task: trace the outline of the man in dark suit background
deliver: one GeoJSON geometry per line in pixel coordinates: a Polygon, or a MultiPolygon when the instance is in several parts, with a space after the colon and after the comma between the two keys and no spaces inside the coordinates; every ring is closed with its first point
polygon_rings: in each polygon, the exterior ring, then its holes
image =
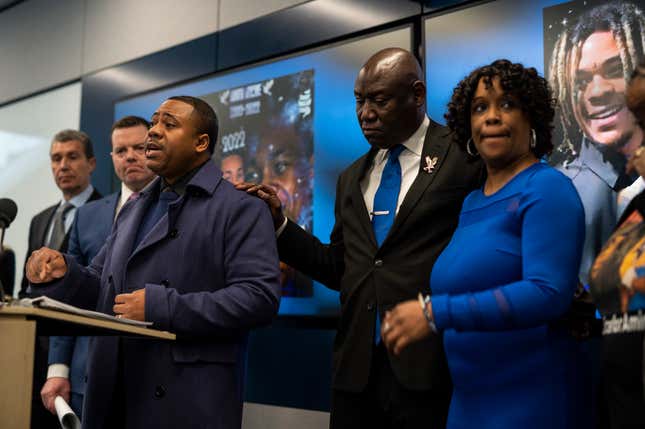
{"type": "MultiPolygon", "coordinates": [[[[101,198],[100,193],[94,189],[90,182],[90,177],[96,166],[92,142],[87,134],[81,131],[68,129],[59,132],[54,136],[50,149],[50,163],[55,183],[62,193],[62,200],[37,214],[31,219],[28,238],[28,250],[25,260],[27,260],[33,251],[43,246],[54,248],[63,252],[67,250],[69,239],[69,233],[74,217],[77,208],[89,201],[101,198]]],[[[23,275],[19,294],[20,298],[28,296],[28,279],[23,275]]]]}
{"type": "MultiPolygon", "coordinates": [[[[147,120],[134,116],[128,116],[116,121],[112,128],[111,138],[112,150],[111,155],[115,173],[121,182],[121,190],[99,200],[91,202],[81,207],[77,211],[70,235],[68,253],[84,266],[89,265],[91,261],[105,243],[111,231],[113,222],[123,206],[129,201],[135,199],[142,190],[156,177],[145,165],[145,145],[149,124],[147,120]]],[[[41,391],[41,396],[44,406],[55,415],[54,399],[61,395],[78,415],[82,419],[82,406],[85,389],[86,365],[89,337],[54,336],[50,337],[47,380],[41,391]]]]}
{"type": "Polygon", "coordinates": [[[337,184],[334,225],[329,244],[325,245],[284,216],[274,189],[265,185],[242,184],[237,186],[264,199],[271,209],[277,234],[280,259],[329,287],[340,291],[341,315],[334,347],[331,416],[331,428],[439,428],[445,426],[451,388],[440,336],[435,336],[396,356],[389,355],[380,340],[379,325],[386,311],[399,302],[415,298],[419,292],[427,293],[432,266],[456,227],[463,198],[481,182],[482,170],[479,162],[469,162],[465,153],[452,143],[447,129],[431,121],[425,114],[425,86],[420,65],[409,52],[395,47],[378,52],[360,70],[355,85],[356,110],[359,124],[372,149],[342,173],[337,184]]]}
{"type": "MultiPolygon", "coordinates": [[[[67,129],[56,133],[50,147],[50,164],[55,182],[62,194],[62,200],[47,208],[33,217],[30,224],[26,260],[36,249],[46,246],[65,252],[68,246],[69,234],[76,210],[87,202],[101,198],[100,194],[91,186],[90,177],[96,165],[92,143],[88,135],[81,131],[67,129]]],[[[34,366],[32,400],[32,427],[37,428],[58,427],[58,422],[42,405],[39,392],[46,379],[48,346],[49,337],[38,336],[36,343],[34,366]]],[[[30,295],[27,277],[23,275],[19,296],[22,298],[30,295]]]]}

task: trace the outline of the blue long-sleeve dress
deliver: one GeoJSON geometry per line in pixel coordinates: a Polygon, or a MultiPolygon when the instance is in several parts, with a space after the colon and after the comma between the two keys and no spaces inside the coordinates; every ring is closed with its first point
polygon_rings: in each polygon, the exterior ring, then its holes
{"type": "Polygon", "coordinates": [[[436,262],[431,276],[432,306],[436,325],[444,334],[444,343],[454,387],[447,426],[451,428],[575,428],[572,406],[574,399],[572,376],[575,356],[575,342],[563,331],[549,327],[548,323],[566,312],[574,293],[584,237],[584,211],[575,189],[568,178],[544,163],[536,163],[519,173],[500,190],[488,197],[480,189],[471,193],[464,202],[457,229],[451,241],[436,262]]]}

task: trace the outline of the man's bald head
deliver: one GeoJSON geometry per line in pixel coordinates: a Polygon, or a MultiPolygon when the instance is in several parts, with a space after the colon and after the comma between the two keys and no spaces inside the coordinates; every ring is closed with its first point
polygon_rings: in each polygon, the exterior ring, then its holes
{"type": "Polygon", "coordinates": [[[371,144],[381,148],[388,148],[404,142],[415,132],[425,117],[425,85],[422,79],[423,72],[416,58],[408,51],[398,48],[386,48],[373,55],[360,70],[355,85],[356,108],[358,120],[365,137],[371,144]]]}
{"type": "Polygon", "coordinates": [[[423,81],[423,71],[417,59],[408,51],[401,48],[387,48],[378,52],[368,59],[361,69],[367,72],[390,74],[405,82],[412,83],[418,80],[423,81]]]}

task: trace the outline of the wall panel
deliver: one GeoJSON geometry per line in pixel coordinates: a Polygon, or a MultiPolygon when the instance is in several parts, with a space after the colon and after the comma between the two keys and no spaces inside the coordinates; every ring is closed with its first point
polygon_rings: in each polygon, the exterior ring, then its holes
{"type": "Polygon", "coordinates": [[[261,1],[253,0],[220,0],[220,20],[219,31],[254,19],[298,4],[305,3],[310,0],[265,0],[261,1]]]}
{"type": "Polygon", "coordinates": [[[0,77],[0,103],[14,99],[79,78],[81,73],[81,61],[84,0],[32,0],[20,4],[0,14],[0,77]]]}
{"type": "Polygon", "coordinates": [[[29,226],[32,216],[61,199],[61,194],[54,182],[49,163],[49,147],[53,134],[65,128],[78,128],[80,117],[81,83],[76,83],[0,108],[0,197],[13,199],[18,206],[18,215],[7,231],[4,243],[14,249],[17,263],[16,292],[22,276],[22,269],[27,250],[29,226]]]}
{"type": "Polygon", "coordinates": [[[110,66],[121,63],[183,43],[217,31],[219,1],[207,0],[133,0],[86,0],[86,14],[83,55],[83,73],[89,73],[110,66]]]}
{"type": "Polygon", "coordinates": [[[372,28],[414,16],[421,12],[421,5],[405,0],[315,0],[282,11],[278,14],[272,14],[221,32],[218,53],[218,68],[224,69],[245,63],[259,60],[333,39],[337,37],[372,28]]]}

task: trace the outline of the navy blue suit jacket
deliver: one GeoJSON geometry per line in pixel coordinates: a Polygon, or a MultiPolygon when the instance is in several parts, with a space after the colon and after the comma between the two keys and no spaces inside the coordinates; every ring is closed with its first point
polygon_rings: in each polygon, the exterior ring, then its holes
{"type": "MultiPolygon", "coordinates": [[[[72,256],[83,266],[89,265],[92,259],[96,256],[110,234],[116,208],[121,193],[117,192],[106,197],[86,204],[78,209],[69,236],[68,254],[72,256]]],[[[70,375],[71,391],[78,394],[83,395],[85,391],[86,366],[89,338],[85,337],[61,336],[51,336],[50,341],[48,364],[64,364],[70,367],[70,375]]]]}
{"type": "Polygon", "coordinates": [[[159,428],[195,427],[222,429],[240,428],[241,421],[247,336],[249,329],[271,322],[277,312],[280,295],[279,266],[273,222],[267,206],[259,199],[238,191],[222,178],[222,172],[211,162],[206,162],[191,179],[184,195],[170,205],[168,211],[134,249],[133,243],[141,221],[160,191],[160,179],[156,180],[135,202],[124,207],[116,221],[109,239],[88,268],[66,255],[68,268],[64,278],[42,288],[44,293],[75,305],[112,314],[115,295],[145,288],[145,320],[152,322],[154,328],[176,332],[177,342],[113,337],[92,337],[88,360],[88,380],[84,408],[84,426],[95,428],[109,427],[112,414],[125,409],[124,422],[116,422],[126,428],[152,427],[159,428]]]}

